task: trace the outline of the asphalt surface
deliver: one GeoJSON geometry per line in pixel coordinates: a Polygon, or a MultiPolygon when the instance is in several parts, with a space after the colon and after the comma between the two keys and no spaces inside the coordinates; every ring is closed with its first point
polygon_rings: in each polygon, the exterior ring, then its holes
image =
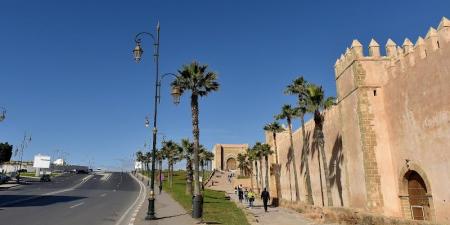
{"type": "Polygon", "coordinates": [[[130,210],[138,197],[142,186],[129,174],[117,172],[119,173],[110,173],[89,175],[67,174],[58,177],[47,183],[34,183],[27,185],[23,185],[14,190],[0,191],[0,224],[17,225],[119,225],[129,224],[130,214],[130,210]]]}

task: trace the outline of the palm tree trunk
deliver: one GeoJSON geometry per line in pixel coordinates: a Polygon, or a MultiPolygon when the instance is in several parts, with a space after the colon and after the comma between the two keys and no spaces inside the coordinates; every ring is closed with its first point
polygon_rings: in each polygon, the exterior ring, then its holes
{"type": "Polygon", "coordinates": [[[262,173],[263,175],[262,162],[262,158],[260,158],[259,163],[260,169],[259,173],[260,171],[260,184],[262,190],[264,187],[263,181],[263,177],[262,173]]]}
{"type": "Polygon", "coordinates": [[[201,164],[202,176],[202,182],[205,182],[205,173],[204,166],[204,162],[205,161],[201,160],[201,164]]]}
{"type": "Polygon", "coordinates": [[[310,175],[309,166],[308,156],[307,151],[307,147],[309,143],[307,143],[304,121],[304,116],[303,114],[299,117],[301,117],[302,133],[303,142],[302,153],[302,162],[304,163],[305,167],[306,184],[307,188],[307,200],[308,204],[313,205],[314,205],[314,203],[312,193],[312,188],[310,175]]]}
{"type": "Polygon", "coordinates": [[[333,206],[333,202],[332,198],[331,187],[329,176],[329,170],[326,162],[327,162],[325,153],[324,148],[324,146],[323,133],[322,136],[319,141],[319,147],[322,158],[324,171],[327,195],[328,206],[333,206]]]}
{"type": "Polygon", "coordinates": [[[201,195],[199,179],[199,126],[199,114],[198,95],[194,93],[191,96],[191,100],[192,122],[193,129],[194,145],[194,153],[193,158],[194,168],[194,196],[201,195]]]}
{"type": "Polygon", "coordinates": [[[192,165],[191,161],[187,156],[186,161],[187,159],[186,170],[187,171],[186,178],[186,189],[185,193],[188,195],[192,195],[193,188],[192,185],[192,165]]]}
{"type": "Polygon", "coordinates": [[[292,127],[291,121],[289,117],[287,120],[288,124],[290,139],[290,145],[292,152],[292,159],[294,174],[294,181],[296,197],[296,201],[300,201],[300,198],[298,180],[296,162],[295,152],[293,144],[292,127]]]}
{"type": "Polygon", "coordinates": [[[173,186],[172,179],[172,164],[170,161],[169,166],[169,186],[171,190],[172,188],[172,184],[173,186]]]}
{"type": "Polygon", "coordinates": [[[266,154],[265,159],[265,167],[266,165],[265,171],[265,175],[266,177],[265,184],[268,192],[269,190],[269,168],[268,157],[266,154]]]}
{"type": "Polygon", "coordinates": [[[162,184],[163,181],[162,180],[162,160],[159,160],[159,181],[161,186],[162,184]]]}
{"type": "Polygon", "coordinates": [[[253,163],[251,160],[250,164],[251,164],[250,178],[251,186],[252,191],[254,187],[253,182],[253,163]]]}
{"type": "Polygon", "coordinates": [[[275,176],[276,188],[278,201],[279,203],[282,198],[281,186],[280,177],[281,167],[279,164],[277,148],[276,133],[277,132],[273,132],[273,136],[275,153],[276,164],[275,167],[275,176]]]}
{"type": "Polygon", "coordinates": [[[257,190],[258,194],[260,190],[259,184],[258,173],[259,175],[258,167],[257,158],[255,161],[256,175],[256,182],[257,190]]]}

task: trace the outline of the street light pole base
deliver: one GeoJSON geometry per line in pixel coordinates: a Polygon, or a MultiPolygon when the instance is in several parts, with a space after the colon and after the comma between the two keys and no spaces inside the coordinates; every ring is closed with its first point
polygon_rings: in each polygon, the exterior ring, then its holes
{"type": "Polygon", "coordinates": [[[193,205],[192,218],[202,218],[203,212],[203,196],[200,194],[198,195],[193,196],[193,205]]]}
{"type": "Polygon", "coordinates": [[[145,220],[154,220],[156,219],[155,212],[155,199],[153,198],[149,198],[148,200],[149,202],[147,214],[145,218],[145,220]]]}

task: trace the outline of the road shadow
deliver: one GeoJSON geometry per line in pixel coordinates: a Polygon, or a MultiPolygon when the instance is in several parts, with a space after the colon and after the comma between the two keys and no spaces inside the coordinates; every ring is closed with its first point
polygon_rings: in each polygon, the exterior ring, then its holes
{"type": "Polygon", "coordinates": [[[50,195],[46,196],[36,195],[8,195],[8,200],[4,201],[3,197],[0,206],[1,208],[16,207],[26,207],[45,206],[54,204],[58,203],[62,203],[80,200],[80,199],[84,199],[86,197],[76,196],[56,196],[50,195]]]}

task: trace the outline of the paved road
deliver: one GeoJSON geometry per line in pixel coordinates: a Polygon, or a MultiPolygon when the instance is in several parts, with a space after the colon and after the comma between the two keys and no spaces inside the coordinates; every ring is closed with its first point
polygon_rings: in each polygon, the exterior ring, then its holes
{"type": "Polygon", "coordinates": [[[129,222],[134,204],[140,201],[136,199],[143,197],[143,186],[136,181],[130,174],[120,173],[112,173],[89,175],[81,175],[69,174],[56,178],[51,183],[38,183],[22,186],[17,190],[0,191],[0,222],[7,222],[8,225],[22,225],[26,224],[35,225],[79,225],[83,224],[90,225],[118,225],[129,224],[129,222]]]}

